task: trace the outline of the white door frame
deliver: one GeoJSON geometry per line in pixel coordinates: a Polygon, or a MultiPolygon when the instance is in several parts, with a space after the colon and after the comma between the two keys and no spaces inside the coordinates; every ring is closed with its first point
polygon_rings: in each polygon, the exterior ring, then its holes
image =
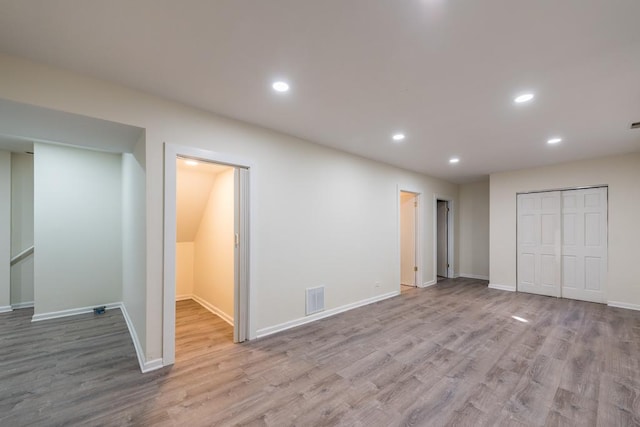
{"type": "Polygon", "coordinates": [[[454,250],[455,242],[454,238],[455,234],[455,211],[454,198],[450,196],[434,194],[433,203],[433,284],[437,283],[437,201],[439,200],[448,202],[447,228],[448,233],[447,234],[448,262],[449,266],[447,270],[447,278],[455,278],[454,272],[455,270],[455,261],[454,250]]]}
{"type": "Polygon", "coordinates": [[[418,190],[397,186],[397,216],[398,220],[397,225],[398,235],[397,244],[398,286],[400,286],[402,276],[401,273],[401,260],[402,262],[401,253],[401,193],[404,192],[414,194],[417,203],[417,207],[415,213],[416,217],[415,232],[415,249],[416,265],[418,269],[416,273],[415,281],[417,287],[425,287],[423,280],[423,258],[422,254],[423,226],[423,202],[422,193],[418,190]]]}
{"type": "MultiPolygon", "coordinates": [[[[177,175],[176,158],[180,156],[232,166],[250,171],[253,167],[252,162],[235,156],[196,148],[164,143],[164,200],[163,267],[163,329],[162,359],[163,367],[175,363],[175,322],[176,224],[176,181],[177,175]]],[[[239,204],[241,210],[240,227],[246,231],[239,235],[239,282],[234,291],[240,297],[236,301],[235,312],[244,318],[238,318],[239,323],[238,327],[234,327],[234,337],[254,339],[252,320],[254,316],[252,300],[251,277],[250,239],[252,224],[249,206],[253,198],[249,192],[249,188],[253,188],[254,173],[249,173],[248,182],[241,180],[239,204]]]]}

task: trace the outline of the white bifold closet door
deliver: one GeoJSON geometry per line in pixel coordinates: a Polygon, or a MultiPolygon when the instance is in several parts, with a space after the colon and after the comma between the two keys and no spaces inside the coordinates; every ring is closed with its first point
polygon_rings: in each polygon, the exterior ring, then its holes
{"type": "Polygon", "coordinates": [[[561,273],[560,264],[561,234],[561,201],[560,192],[554,192],[534,193],[518,195],[518,242],[517,255],[518,291],[560,297],[561,293],[561,273]]]}
{"type": "Polygon", "coordinates": [[[606,302],[607,242],[607,187],[525,194],[518,195],[518,242],[517,246],[518,290],[524,292],[596,302],[606,302]]]}
{"type": "Polygon", "coordinates": [[[605,288],[606,284],[607,262],[607,188],[593,188],[580,190],[566,191],[562,193],[562,297],[594,302],[606,302],[605,288]]]}

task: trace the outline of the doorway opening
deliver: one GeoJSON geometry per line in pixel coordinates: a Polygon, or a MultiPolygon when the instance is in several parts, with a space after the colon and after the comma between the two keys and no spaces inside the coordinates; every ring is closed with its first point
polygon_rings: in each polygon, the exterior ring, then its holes
{"type": "Polygon", "coordinates": [[[419,250],[419,221],[420,217],[419,212],[419,193],[401,190],[399,196],[400,202],[399,206],[400,250],[400,282],[401,288],[414,287],[419,287],[421,282],[421,270],[419,264],[420,257],[419,250]]]}
{"type": "Polygon", "coordinates": [[[245,341],[249,336],[249,212],[249,167],[243,162],[217,153],[165,144],[165,202],[163,336],[163,366],[174,364],[177,346],[180,359],[188,358],[206,348],[213,348],[245,341]]]}
{"type": "Polygon", "coordinates": [[[434,268],[435,272],[433,282],[436,283],[440,280],[454,277],[454,267],[455,263],[454,254],[454,203],[452,197],[438,196],[434,196],[434,268]]]}
{"type": "Polygon", "coordinates": [[[187,357],[189,353],[203,347],[215,349],[233,342],[235,278],[235,216],[236,168],[216,163],[195,160],[187,157],[179,156],[176,160],[176,291],[176,354],[177,360],[187,357]]]}

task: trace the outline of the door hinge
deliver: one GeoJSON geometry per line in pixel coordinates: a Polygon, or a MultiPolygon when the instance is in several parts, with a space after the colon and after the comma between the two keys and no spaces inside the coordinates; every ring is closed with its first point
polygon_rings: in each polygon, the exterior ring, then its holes
{"type": "Polygon", "coordinates": [[[414,207],[417,207],[418,205],[418,203],[416,202],[414,202],[414,207]]]}
{"type": "Polygon", "coordinates": [[[239,247],[239,234],[237,233],[235,233],[235,246],[236,248],[239,247]]]}
{"type": "Polygon", "coordinates": [[[414,266],[414,272],[417,272],[418,271],[418,267],[416,266],[414,266]]]}
{"type": "Polygon", "coordinates": [[[447,268],[451,267],[450,266],[447,262],[447,268]]]}

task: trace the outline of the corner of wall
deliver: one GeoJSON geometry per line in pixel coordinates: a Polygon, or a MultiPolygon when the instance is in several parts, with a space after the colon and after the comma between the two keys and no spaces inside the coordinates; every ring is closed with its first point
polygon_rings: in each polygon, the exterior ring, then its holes
{"type": "Polygon", "coordinates": [[[124,303],[119,303],[119,307],[122,313],[129,331],[136,353],[141,372],[144,373],[163,368],[162,359],[156,359],[147,361],[143,345],[138,336],[130,316],[124,303]]]}

